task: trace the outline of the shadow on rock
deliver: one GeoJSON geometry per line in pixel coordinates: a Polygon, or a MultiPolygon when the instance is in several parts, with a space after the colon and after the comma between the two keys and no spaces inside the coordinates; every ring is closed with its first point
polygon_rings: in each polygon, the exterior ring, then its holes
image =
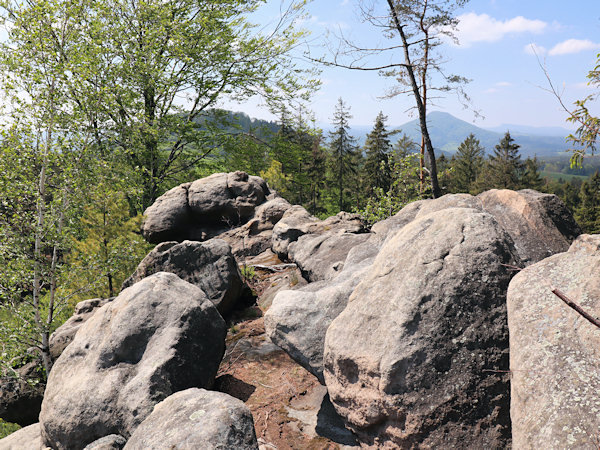
{"type": "Polygon", "coordinates": [[[215,390],[228,394],[244,402],[246,402],[255,391],[256,387],[237,378],[229,374],[225,374],[215,379],[215,390]]]}

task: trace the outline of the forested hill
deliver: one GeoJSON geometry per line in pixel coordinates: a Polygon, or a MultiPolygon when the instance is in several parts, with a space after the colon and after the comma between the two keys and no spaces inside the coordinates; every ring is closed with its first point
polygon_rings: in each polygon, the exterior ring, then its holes
{"type": "MultiPolygon", "coordinates": [[[[429,132],[435,148],[445,152],[454,153],[462,141],[470,134],[474,134],[484,148],[487,154],[493,153],[494,146],[501,140],[505,132],[509,131],[516,144],[520,145],[520,153],[525,157],[531,157],[536,156],[541,159],[551,156],[557,156],[564,153],[568,147],[564,136],[551,135],[545,136],[536,135],[533,129],[528,133],[523,132],[524,128],[518,127],[514,130],[509,128],[499,132],[483,129],[444,112],[432,112],[428,114],[429,132]]],[[[420,142],[421,131],[417,119],[399,126],[400,129],[416,142],[420,142]]]]}

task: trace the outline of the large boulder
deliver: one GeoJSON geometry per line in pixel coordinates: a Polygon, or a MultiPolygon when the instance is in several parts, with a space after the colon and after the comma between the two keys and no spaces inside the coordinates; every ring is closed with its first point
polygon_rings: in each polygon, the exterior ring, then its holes
{"type": "Polygon", "coordinates": [[[272,246],[273,251],[283,260],[289,259],[288,251],[291,244],[299,239],[302,235],[311,234],[320,235],[326,233],[334,234],[347,233],[362,233],[367,231],[366,226],[359,215],[345,212],[341,212],[334,216],[321,220],[309,214],[302,206],[294,205],[292,208],[288,209],[273,229],[272,246]]]}
{"type": "Polygon", "coordinates": [[[338,412],[358,435],[364,445],[399,448],[505,448],[510,440],[509,393],[508,366],[508,331],[506,313],[506,290],[512,273],[503,264],[519,264],[511,238],[489,214],[470,208],[450,208],[422,216],[406,225],[389,237],[359,285],[354,290],[345,309],[329,326],[325,339],[324,376],[331,400],[338,412]]]}
{"type": "Polygon", "coordinates": [[[525,265],[534,263],[554,254],[567,251],[572,241],[582,232],[572,215],[561,200],[555,195],[542,193],[529,189],[517,191],[493,189],[482,193],[477,196],[484,210],[493,215],[511,236],[521,259],[525,265]]]}
{"type": "Polygon", "coordinates": [[[226,325],[213,304],[199,288],[182,280],[174,274],[161,272],[144,279],[123,291],[115,300],[99,309],[81,326],[74,339],[57,360],[49,376],[40,417],[44,444],[56,449],[80,449],[99,438],[112,434],[129,437],[133,431],[151,412],[155,405],[175,392],[192,387],[211,387],[225,349],[226,325]]]}
{"type": "Polygon", "coordinates": [[[21,367],[14,370],[11,374],[0,378],[0,418],[7,422],[17,423],[22,426],[27,426],[38,422],[45,387],[41,361],[37,359],[27,363],[21,367]]]}
{"type": "Polygon", "coordinates": [[[6,437],[0,440],[0,449],[5,450],[37,450],[42,448],[41,436],[39,423],[36,423],[20,429],[6,437]]]}
{"type": "Polygon", "coordinates": [[[164,449],[219,449],[258,450],[252,415],[248,408],[243,402],[224,393],[207,391],[203,389],[189,389],[174,394],[157,404],[152,412],[133,433],[124,448],[133,450],[164,449]]]}
{"type": "Polygon", "coordinates": [[[74,315],[53,332],[49,341],[50,353],[53,360],[56,360],[73,339],[78,330],[84,322],[88,320],[96,310],[115,299],[113,298],[98,298],[85,300],[78,303],[75,308],[74,315]]]}
{"type": "Polygon", "coordinates": [[[553,448],[584,449],[596,447],[599,434],[600,410],[600,330],[570,308],[551,292],[554,285],[594,317],[600,316],[600,235],[581,235],[571,246],[567,252],[555,255],[528,267],[513,278],[508,291],[508,314],[510,334],[511,412],[514,448],[553,448]]]}
{"type": "Polygon", "coordinates": [[[159,244],[141,261],[136,270],[123,284],[124,289],[152,274],[159,272],[172,272],[184,280],[199,287],[215,305],[221,314],[225,314],[233,309],[244,290],[244,284],[236,261],[228,244],[221,239],[211,239],[205,242],[187,241],[180,243],[172,241],[159,244]]]}
{"type": "Polygon", "coordinates": [[[120,450],[124,447],[127,442],[125,438],[119,435],[112,434],[99,439],[87,445],[83,450],[120,450]]]}
{"type": "Polygon", "coordinates": [[[244,172],[233,172],[231,173],[218,173],[191,183],[185,183],[172,189],[160,197],[144,212],[145,218],[142,228],[143,235],[149,242],[157,244],[164,241],[203,240],[208,239],[233,227],[241,225],[253,216],[256,206],[264,202],[270,191],[265,181],[261,177],[251,176],[244,172]]]}

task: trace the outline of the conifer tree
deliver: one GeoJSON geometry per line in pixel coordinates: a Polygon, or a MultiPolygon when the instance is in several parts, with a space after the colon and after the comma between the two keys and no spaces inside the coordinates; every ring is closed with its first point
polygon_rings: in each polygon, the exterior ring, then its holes
{"type": "Polygon", "coordinates": [[[515,143],[509,132],[506,132],[505,136],[501,139],[499,144],[495,146],[494,155],[491,155],[487,165],[481,173],[477,181],[477,190],[480,191],[493,188],[506,189],[516,189],[520,188],[522,175],[524,170],[524,164],[519,153],[520,146],[515,143]]]}
{"type": "Polygon", "coordinates": [[[470,192],[484,163],[484,148],[480,145],[480,141],[471,133],[459,146],[452,162],[453,172],[452,179],[453,191],[466,193],[470,192]]]}
{"type": "Polygon", "coordinates": [[[389,191],[391,183],[391,173],[389,157],[392,146],[389,137],[392,133],[387,130],[385,124],[387,118],[381,111],[376,118],[374,128],[367,136],[364,148],[366,152],[366,158],[364,168],[364,176],[366,187],[369,192],[373,192],[376,188],[380,188],[385,192],[389,191]]]}
{"type": "Polygon", "coordinates": [[[332,166],[333,178],[338,190],[338,206],[340,211],[344,210],[346,204],[344,198],[344,193],[348,188],[350,178],[357,175],[355,156],[353,154],[356,150],[356,140],[349,133],[349,119],[353,118],[350,114],[350,108],[339,97],[335,110],[333,119],[334,131],[329,133],[330,140],[330,149],[332,161],[332,166]]]}
{"type": "Polygon", "coordinates": [[[532,158],[527,158],[525,161],[521,178],[521,187],[525,189],[534,189],[540,191],[544,188],[544,181],[541,176],[539,170],[539,165],[537,157],[532,158]]]}
{"type": "Polygon", "coordinates": [[[575,217],[582,229],[586,233],[595,234],[600,233],[600,173],[597,171],[590,179],[582,184],[580,192],[580,197],[581,201],[576,210],[575,217]]]}

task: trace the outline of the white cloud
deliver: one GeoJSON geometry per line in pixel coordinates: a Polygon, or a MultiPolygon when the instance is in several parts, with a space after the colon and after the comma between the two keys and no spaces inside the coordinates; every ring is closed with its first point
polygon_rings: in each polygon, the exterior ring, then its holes
{"type": "Polygon", "coordinates": [[[538,34],[544,32],[548,27],[548,23],[540,20],[533,20],[518,16],[504,21],[496,19],[486,14],[469,13],[458,16],[459,23],[456,35],[461,45],[468,46],[476,42],[496,42],[511,34],[531,33],[538,34]]]}
{"type": "Polygon", "coordinates": [[[524,47],[524,51],[526,54],[533,55],[542,56],[546,54],[547,53],[547,49],[546,48],[535,43],[532,43],[528,44],[524,47]]]}
{"type": "Polygon", "coordinates": [[[584,51],[592,50],[596,50],[600,49],[600,43],[596,43],[589,40],[569,39],[556,45],[548,53],[553,56],[558,55],[562,55],[578,53],[584,51]]]}

